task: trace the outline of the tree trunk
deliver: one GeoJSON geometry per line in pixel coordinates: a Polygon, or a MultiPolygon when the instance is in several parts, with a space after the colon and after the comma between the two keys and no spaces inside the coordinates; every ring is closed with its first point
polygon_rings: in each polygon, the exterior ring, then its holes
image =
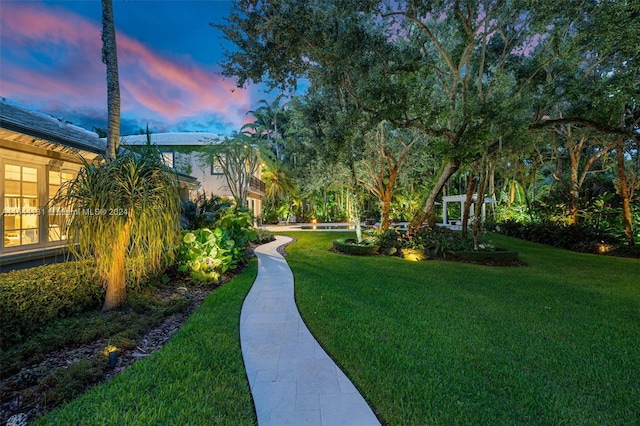
{"type": "Polygon", "coordinates": [[[473,240],[474,250],[478,249],[478,242],[481,231],[483,226],[482,219],[482,207],[484,203],[485,194],[488,178],[488,171],[486,170],[482,173],[482,177],[478,185],[477,194],[477,198],[475,206],[475,218],[473,226],[473,240]]]}
{"type": "Polygon", "coordinates": [[[624,151],[624,141],[623,136],[618,136],[616,144],[617,170],[619,182],[619,196],[621,197],[622,205],[622,213],[623,225],[626,239],[629,246],[635,246],[632,217],[630,207],[628,188],[625,166],[624,151]]]}
{"type": "Polygon", "coordinates": [[[460,168],[460,161],[449,161],[443,169],[435,185],[432,189],[425,203],[423,210],[417,212],[414,216],[409,227],[408,233],[413,233],[419,229],[427,219],[430,227],[435,227],[435,201],[441,192],[443,188],[453,174],[460,168]]]}
{"type": "Polygon", "coordinates": [[[468,233],[468,224],[470,213],[470,209],[473,202],[473,192],[474,194],[476,184],[478,180],[477,176],[473,175],[469,180],[467,186],[465,203],[463,212],[462,221],[462,236],[467,239],[468,233]]]}
{"type": "Polygon", "coordinates": [[[112,248],[113,251],[111,267],[107,275],[106,294],[102,310],[103,313],[121,309],[126,305],[126,274],[125,261],[131,230],[131,221],[127,220],[119,237],[114,242],[112,248]]]}
{"type": "Polygon", "coordinates": [[[108,126],[106,158],[111,159],[115,158],[119,146],[120,130],[120,95],[117,54],[115,26],[113,12],[112,0],[102,0],[102,40],[103,44],[102,51],[102,60],[106,67],[107,91],[108,126]]]}
{"type": "Polygon", "coordinates": [[[387,191],[384,195],[382,202],[381,223],[380,230],[383,232],[388,230],[390,222],[389,217],[390,213],[391,191],[387,191]]]}
{"type": "Polygon", "coordinates": [[[570,186],[570,203],[569,220],[569,224],[578,224],[579,197],[578,167],[579,167],[578,161],[575,161],[573,155],[571,159],[570,186]]]}
{"type": "Polygon", "coordinates": [[[352,160],[351,164],[351,168],[353,183],[352,189],[353,191],[353,218],[355,229],[357,242],[360,243],[362,242],[362,233],[360,213],[359,209],[358,194],[358,182],[356,174],[355,165],[352,160]]]}

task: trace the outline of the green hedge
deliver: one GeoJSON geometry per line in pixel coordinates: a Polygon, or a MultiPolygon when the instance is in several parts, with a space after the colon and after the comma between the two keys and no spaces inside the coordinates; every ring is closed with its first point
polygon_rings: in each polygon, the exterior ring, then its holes
{"type": "Polygon", "coordinates": [[[0,347],[4,350],[13,344],[25,339],[52,320],[63,317],[71,316],[100,306],[104,297],[104,291],[101,283],[91,277],[93,273],[93,267],[87,262],[69,262],[62,264],[55,264],[8,272],[0,274],[0,324],[2,324],[2,333],[0,333],[0,347]]]}
{"type": "Polygon", "coordinates": [[[335,249],[341,252],[354,255],[370,255],[376,253],[380,246],[373,244],[364,243],[358,244],[355,240],[349,239],[338,239],[333,241],[333,245],[335,249]]]}
{"type": "Polygon", "coordinates": [[[509,262],[518,261],[518,252],[504,249],[496,248],[495,251],[458,251],[451,253],[456,257],[466,260],[473,261],[509,262]]]}

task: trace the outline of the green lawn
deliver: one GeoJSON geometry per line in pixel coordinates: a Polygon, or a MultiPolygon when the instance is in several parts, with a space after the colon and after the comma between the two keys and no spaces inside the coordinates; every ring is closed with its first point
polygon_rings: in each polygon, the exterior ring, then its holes
{"type": "Polygon", "coordinates": [[[256,424],[256,418],[242,358],[239,340],[239,322],[241,306],[257,274],[257,261],[253,260],[245,271],[231,282],[213,292],[183,326],[161,350],[133,365],[104,385],[97,386],[70,403],[40,419],[36,424],[75,425],[173,425],[256,424]]]}
{"type": "Polygon", "coordinates": [[[295,275],[297,304],[311,331],[362,392],[382,421],[397,425],[450,424],[640,424],[640,260],[580,254],[500,236],[492,236],[494,244],[517,250],[529,267],[492,267],[440,261],[411,262],[389,257],[352,257],[329,252],[332,239],[350,234],[329,232],[292,233],[299,241],[288,247],[288,261],[295,275]]]}

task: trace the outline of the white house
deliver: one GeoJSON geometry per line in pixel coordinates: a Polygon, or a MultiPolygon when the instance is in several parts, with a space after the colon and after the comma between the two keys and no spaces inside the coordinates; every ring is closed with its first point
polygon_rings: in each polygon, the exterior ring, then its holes
{"type": "MultiPolygon", "coordinates": [[[[221,168],[216,166],[214,162],[207,159],[202,160],[202,154],[205,146],[217,140],[223,140],[224,136],[215,133],[199,132],[170,132],[168,133],[151,133],[150,138],[151,143],[158,146],[162,153],[166,164],[174,168],[178,171],[196,177],[201,186],[199,191],[205,191],[208,196],[212,194],[230,199],[232,196],[221,168]]],[[[247,200],[248,206],[253,212],[254,217],[260,217],[265,188],[261,180],[260,169],[251,179],[247,200]]],[[[123,145],[137,146],[147,144],[147,135],[132,135],[123,137],[122,141],[123,145]]]]}
{"type": "MultiPolygon", "coordinates": [[[[0,225],[0,272],[6,270],[8,265],[33,261],[43,262],[52,257],[63,254],[66,238],[59,224],[63,217],[53,214],[52,209],[47,209],[47,203],[63,183],[74,178],[82,166],[82,159],[91,162],[106,151],[106,142],[96,134],[57,118],[30,110],[0,98],[0,198],[2,205],[2,218],[0,225]]],[[[184,192],[198,184],[196,179],[180,173],[179,178],[180,189],[184,192]]]]}

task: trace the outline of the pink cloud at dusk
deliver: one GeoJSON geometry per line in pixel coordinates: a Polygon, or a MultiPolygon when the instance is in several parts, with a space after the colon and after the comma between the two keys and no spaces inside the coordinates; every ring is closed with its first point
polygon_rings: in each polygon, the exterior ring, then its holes
{"type": "MultiPolygon", "coordinates": [[[[45,112],[54,106],[76,112],[84,110],[88,115],[99,115],[106,123],[106,96],[105,67],[101,60],[100,23],[92,21],[64,8],[36,3],[8,2],[0,6],[0,44],[3,50],[0,65],[0,95],[33,109],[45,112]]],[[[166,127],[158,130],[184,130],[187,125],[200,122],[199,127],[215,125],[218,130],[238,130],[250,118],[245,113],[252,108],[252,93],[248,90],[237,89],[233,82],[215,74],[213,67],[196,64],[188,55],[182,54],[179,59],[160,54],[128,35],[118,31],[117,38],[123,119],[143,127],[149,122],[166,127]]]]}

